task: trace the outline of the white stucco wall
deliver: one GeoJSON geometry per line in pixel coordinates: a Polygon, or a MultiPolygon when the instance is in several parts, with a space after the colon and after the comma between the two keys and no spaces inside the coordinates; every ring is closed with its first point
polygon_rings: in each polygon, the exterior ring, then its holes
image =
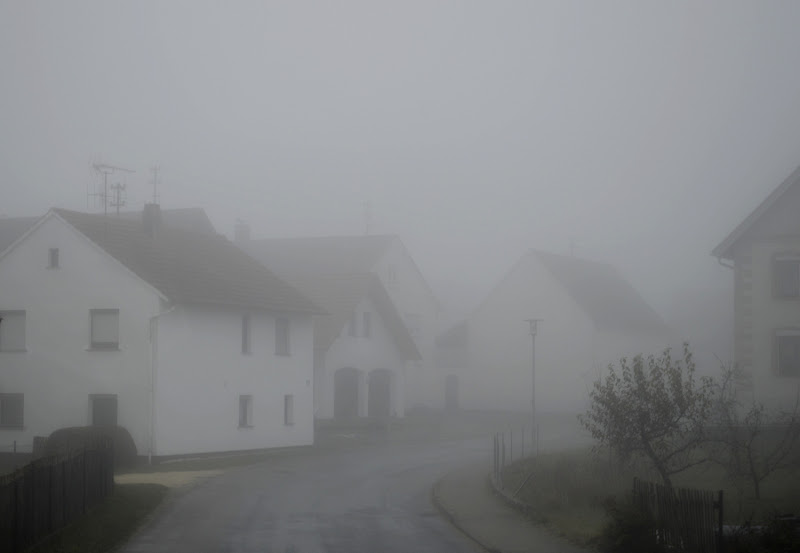
{"type": "Polygon", "coordinates": [[[46,436],[58,428],[87,425],[90,421],[89,394],[118,394],[118,423],[129,430],[140,453],[146,452],[148,425],[147,411],[141,408],[148,402],[149,333],[148,318],[159,309],[159,298],[152,289],[58,218],[52,217],[0,260],[0,310],[26,310],[26,352],[0,352],[0,392],[24,393],[24,429],[0,428],[0,448],[6,449],[16,439],[21,451],[30,451],[34,436],[46,436]],[[90,351],[90,308],[119,308],[119,351],[90,351]],[[59,269],[47,269],[49,248],[59,248],[59,269]]]}
{"type": "Polygon", "coordinates": [[[406,362],[406,391],[404,400],[406,409],[419,404],[440,407],[444,405],[444,389],[435,385],[438,380],[435,373],[434,350],[434,342],[438,327],[438,307],[424,279],[403,244],[398,239],[394,241],[377,263],[373,270],[379,277],[404,321],[409,324],[415,316],[419,319],[415,329],[411,328],[416,345],[422,357],[421,361],[406,362]],[[390,266],[393,270],[395,278],[390,278],[390,266]]]}
{"type": "Polygon", "coordinates": [[[174,455],[208,451],[229,451],[313,444],[313,333],[310,315],[286,315],[290,320],[290,356],[275,355],[275,315],[269,312],[198,306],[180,306],[159,320],[158,343],[158,378],[156,384],[156,455],[174,455]],[[239,395],[252,395],[252,427],[239,428],[239,395]],[[242,315],[250,314],[251,346],[249,354],[242,354],[242,315]],[[284,397],[287,393],[294,396],[294,424],[284,425],[284,397]]]}
{"type": "Polygon", "coordinates": [[[750,252],[752,256],[752,310],[745,315],[752,319],[752,372],[755,396],[758,400],[775,407],[791,408],[798,392],[800,378],[779,375],[777,371],[775,341],[776,331],[780,329],[793,329],[800,330],[800,300],[773,297],[773,259],[774,255],[791,253],[800,255],[800,237],[786,237],[781,239],[762,239],[752,243],[750,252]]]}
{"type": "Polygon", "coordinates": [[[536,411],[562,412],[582,410],[592,377],[593,355],[593,325],[572,299],[533,256],[525,256],[469,318],[469,365],[459,384],[460,405],[465,408],[531,410],[532,357],[528,318],[541,318],[536,339],[536,411]]]}
{"type": "Polygon", "coordinates": [[[317,370],[317,385],[318,395],[317,418],[328,419],[334,417],[334,374],[340,368],[351,367],[361,371],[361,384],[359,416],[366,416],[368,411],[367,399],[368,387],[367,380],[369,372],[375,369],[387,369],[393,372],[391,388],[392,398],[391,413],[397,417],[403,417],[405,410],[404,395],[406,391],[404,372],[404,364],[393,341],[372,301],[365,297],[356,308],[359,325],[359,336],[354,337],[349,335],[348,326],[344,325],[340,334],[325,354],[323,367],[317,370]],[[371,333],[369,338],[363,337],[361,331],[361,324],[364,311],[371,312],[371,333]]]}

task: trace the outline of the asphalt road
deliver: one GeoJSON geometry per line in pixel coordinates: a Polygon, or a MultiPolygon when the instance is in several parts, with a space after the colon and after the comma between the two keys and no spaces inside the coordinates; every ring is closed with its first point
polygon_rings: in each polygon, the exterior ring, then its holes
{"type": "Polygon", "coordinates": [[[486,439],[430,444],[383,444],[329,452],[277,458],[263,464],[237,469],[199,483],[187,492],[177,494],[122,550],[127,553],[168,552],[350,553],[409,552],[477,552],[481,549],[443,519],[431,502],[431,488],[434,482],[451,468],[484,460],[488,463],[490,446],[486,439]]]}

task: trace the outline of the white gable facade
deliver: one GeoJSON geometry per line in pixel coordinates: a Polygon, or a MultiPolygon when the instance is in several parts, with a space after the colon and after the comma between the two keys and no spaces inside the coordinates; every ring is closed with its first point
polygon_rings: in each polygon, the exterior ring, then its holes
{"type": "Polygon", "coordinates": [[[130,431],[140,455],[164,456],[311,444],[313,440],[312,328],[310,315],[288,315],[265,312],[247,313],[235,308],[170,305],[161,293],[52,212],[0,256],[0,317],[9,312],[15,324],[24,318],[24,337],[10,336],[14,344],[0,343],[0,399],[16,411],[0,427],[0,448],[16,442],[18,451],[31,451],[34,436],[47,436],[58,428],[108,422],[109,410],[115,413],[116,422],[130,431]],[[291,355],[275,355],[275,318],[289,319],[291,355]],[[243,315],[250,316],[250,352],[242,353],[243,315]],[[251,396],[246,424],[242,425],[240,396],[251,396]],[[293,412],[284,412],[288,402],[293,412]],[[55,266],[52,251],[57,249],[55,266]],[[21,397],[21,413],[16,412],[21,397]]]}
{"type": "Polygon", "coordinates": [[[315,388],[318,392],[316,411],[319,419],[363,417],[368,416],[380,418],[391,417],[396,418],[403,417],[405,412],[405,361],[373,301],[367,296],[360,301],[355,309],[352,321],[343,326],[338,336],[322,356],[321,364],[317,366],[315,388]]]}

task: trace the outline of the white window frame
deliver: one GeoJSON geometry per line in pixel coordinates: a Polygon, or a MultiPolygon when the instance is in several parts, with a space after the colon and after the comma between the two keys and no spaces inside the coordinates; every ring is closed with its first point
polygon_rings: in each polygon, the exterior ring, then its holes
{"type": "Polygon", "coordinates": [[[95,402],[99,400],[101,401],[106,400],[114,400],[115,413],[114,413],[115,425],[119,426],[119,399],[117,394],[101,393],[89,394],[89,419],[88,424],[91,426],[107,426],[105,425],[95,425],[95,402]]]}
{"type": "Polygon", "coordinates": [[[238,422],[239,420],[238,428],[253,428],[253,396],[249,394],[239,394],[238,411],[238,422]]]}
{"type": "Polygon", "coordinates": [[[251,340],[252,336],[252,319],[250,314],[243,314],[241,321],[242,340],[241,349],[241,353],[247,355],[251,354],[252,350],[251,340]]]}
{"type": "Polygon", "coordinates": [[[290,426],[294,425],[294,394],[284,394],[284,426],[290,426]]]}
{"type": "Polygon", "coordinates": [[[291,356],[291,323],[289,317],[277,317],[275,320],[275,355],[282,356],[291,356]]]}
{"type": "Polygon", "coordinates": [[[780,254],[773,257],[772,263],[773,281],[773,297],[777,299],[800,299],[800,255],[796,254],[780,254]],[[782,290],[778,275],[779,276],[778,265],[782,263],[795,265],[795,280],[794,285],[795,289],[793,294],[784,294],[782,290]]]}
{"type": "Polygon", "coordinates": [[[56,269],[60,267],[60,253],[59,248],[50,248],[48,254],[48,269],[56,269]]]}
{"type": "Polygon", "coordinates": [[[102,308],[98,309],[90,309],[89,318],[90,344],[89,349],[93,351],[116,351],[120,349],[120,310],[117,308],[102,308]],[[112,315],[116,315],[116,341],[95,341],[95,315],[112,315]]]}
{"type": "Polygon", "coordinates": [[[27,318],[27,314],[25,310],[0,310],[0,340],[0,352],[23,352],[27,351],[27,338],[26,334],[27,318]],[[8,325],[15,320],[17,325],[21,325],[16,328],[16,333],[11,335],[21,338],[21,343],[13,343],[13,338],[9,341],[9,334],[8,325]]]}
{"type": "Polygon", "coordinates": [[[792,378],[796,378],[800,377],[800,365],[796,368],[794,373],[785,373],[781,369],[780,342],[781,338],[790,337],[800,339],[800,328],[786,328],[775,331],[775,335],[773,353],[773,365],[775,374],[781,377],[792,378]]]}
{"type": "Polygon", "coordinates": [[[0,393],[0,428],[5,429],[20,429],[24,428],[24,393],[0,393]],[[3,416],[3,412],[7,413],[8,409],[6,402],[14,401],[13,400],[19,401],[19,412],[17,417],[13,417],[12,420],[6,420],[3,416]]]}

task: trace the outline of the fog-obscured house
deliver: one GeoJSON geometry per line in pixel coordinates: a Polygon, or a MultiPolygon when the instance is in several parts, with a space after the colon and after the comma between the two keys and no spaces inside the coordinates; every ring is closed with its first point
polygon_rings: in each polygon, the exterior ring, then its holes
{"type": "Polygon", "coordinates": [[[314,316],[314,341],[315,355],[314,380],[316,417],[321,419],[361,417],[365,416],[383,418],[404,416],[405,406],[404,400],[406,363],[420,361],[420,354],[410,333],[379,278],[371,273],[353,275],[344,274],[297,277],[291,283],[325,310],[327,314],[314,316]]]}
{"type": "Polygon", "coordinates": [[[714,249],[712,254],[724,263],[732,263],[734,283],[734,334],[735,362],[745,375],[739,386],[753,390],[760,401],[791,406],[800,385],[800,215],[800,167],[785,180],[714,249]]]}
{"type": "Polygon", "coordinates": [[[526,410],[531,408],[532,386],[532,343],[527,319],[541,319],[536,338],[536,410],[556,412],[584,410],[591,384],[608,364],[640,353],[657,354],[670,344],[668,329],[659,316],[614,268],[607,264],[532,250],[522,257],[467,318],[437,339],[437,359],[440,371],[448,382],[450,402],[465,408],[526,410]]]}
{"type": "MultiPolygon", "coordinates": [[[[236,242],[246,251],[290,282],[300,282],[319,277],[350,277],[357,279],[366,274],[375,274],[412,338],[420,357],[407,356],[404,365],[404,391],[402,395],[406,409],[421,404],[442,406],[444,402],[444,392],[435,369],[434,358],[434,343],[440,306],[429,286],[406,248],[397,236],[383,235],[343,236],[276,239],[251,239],[246,225],[238,225],[236,242]]],[[[345,358],[332,363],[330,354],[326,360],[326,371],[334,371],[348,363],[345,358]]],[[[321,413],[328,413],[324,408],[321,413]]]]}
{"type": "Polygon", "coordinates": [[[158,205],[148,205],[138,218],[94,215],[54,209],[34,223],[0,255],[0,445],[16,441],[22,451],[30,449],[34,436],[46,436],[59,427],[119,424],[130,431],[140,455],[165,456],[305,445],[313,443],[313,347],[312,314],[322,312],[313,302],[219,235],[178,229],[164,224],[158,205]]]}

